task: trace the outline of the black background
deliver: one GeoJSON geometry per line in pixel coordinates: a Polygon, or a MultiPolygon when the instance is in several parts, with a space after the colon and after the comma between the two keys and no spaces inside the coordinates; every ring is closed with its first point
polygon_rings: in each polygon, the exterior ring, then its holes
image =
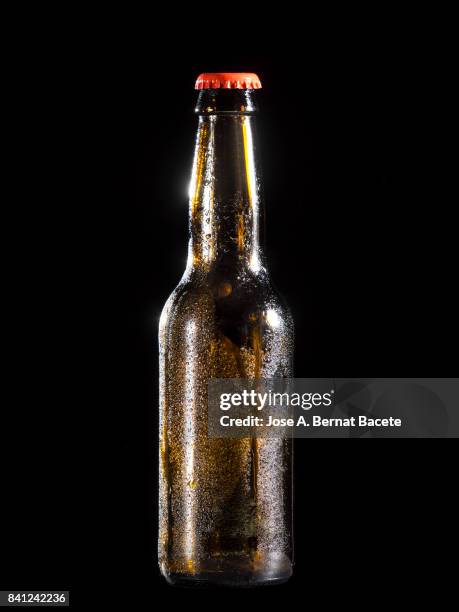
{"type": "MultiPolygon", "coordinates": [[[[5,588],[71,589],[73,604],[88,605],[88,597],[118,601],[130,606],[152,606],[162,594],[170,601],[205,602],[210,594],[172,589],[160,578],[156,563],[156,497],[158,388],[157,325],[162,306],[184,271],[187,247],[187,193],[196,129],[194,80],[201,71],[257,71],[262,81],[259,123],[267,223],[267,253],[273,279],[291,307],[296,325],[295,375],[334,377],[454,376],[457,345],[455,192],[450,87],[447,66],[448,40],[433,53],[431,40],[406,29],[374,40],[371,31],[364,40],[312,37],[302,46],[241,51],[241,45],[193,44],[161,43],[118,24],[116,31],[99,30],[100,40],[90,53],[83,44],[60,55],[61,46],[42,40],[28,59],[26,78],[29,101],[21,101],[12,166],[17,166],[16,194],[6,237],[11,315],[4,320],[12,338],[7,371],[12,394],[5,411],[2,570],[0,585],[5,588]]],[[[288,594],[319,595],[325,603],[335,591],[358,601],[364,585],[372,584],[381,597],[394,586],[415,584],[425,591],[434,586],[433,570],[441,568],[444,582],[449,580],[443,552],[454,545],[454,464],[447,442],[365,442],[300,440],[296,445],[296,571],[288,585],[244,594],[225,590],[223,598],[264,602],[288,594]]]]}

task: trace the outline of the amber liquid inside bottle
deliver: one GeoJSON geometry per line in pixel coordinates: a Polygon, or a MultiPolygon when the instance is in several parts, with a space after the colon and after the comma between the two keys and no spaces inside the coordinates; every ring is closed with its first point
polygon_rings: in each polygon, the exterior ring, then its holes
{"type": "Polygon", "coordinates": [[[290,314],[271,284],[261,246],[262,214],[259,173],[256,154],[254,93],[249,90],[204,90],[199,95],[198,105],[199,123],[190,193],[190,237],[188,263],[183,278],[166,303],[160,320],[160,422],[159,563],[162,574],[172,584],[252,586],[286,581],[292,573],[292,444],[290,440],[269,438],[212,438],[207,435],[207,384],[211,378],[270,378],[292,376],[293,328],[290,314]]]}

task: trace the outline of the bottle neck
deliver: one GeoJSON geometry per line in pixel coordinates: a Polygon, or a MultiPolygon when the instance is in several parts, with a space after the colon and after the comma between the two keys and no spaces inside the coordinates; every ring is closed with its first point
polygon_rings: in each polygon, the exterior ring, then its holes
{"type": "Polygon", "coordinates": [[[248,268],[256,273],[262,269],[262,255],[260,246],[261,220],[260,176],[255,153],[254,117],[255,109],[252,90],[204,90],[200,93],[196,110],[199,115],[199,121],[190,191],[190,240],[188,266],[206,271],[217,267],[235,271],[248,268]]]}

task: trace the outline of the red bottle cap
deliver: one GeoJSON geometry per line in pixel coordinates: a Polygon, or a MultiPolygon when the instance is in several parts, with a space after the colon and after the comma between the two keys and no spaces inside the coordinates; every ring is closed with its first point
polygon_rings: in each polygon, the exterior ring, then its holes
{"type": "Polygon", "coordinates": [[[195,89],[217,89],[221,88],[230,89],[259,89],[262,87],[259,77],[254,73],[239,72],[235,73],[203,73],[198,76],[195,85],[195,89]]]}

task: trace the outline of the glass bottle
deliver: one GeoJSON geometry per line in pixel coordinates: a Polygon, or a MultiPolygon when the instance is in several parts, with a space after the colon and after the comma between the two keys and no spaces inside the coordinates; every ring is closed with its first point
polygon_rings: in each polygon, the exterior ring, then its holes
{"type": "Polygon", "coordinates": [[[162,574],[171,584],[252,586],[286,581],[292,573],[292,443],[289,439],[257,438],[212,438],[207,436],[207,384],[211,378],[267,378],[292,376],[293,325],[289,311],[271,284],[262,247],[263,215],[260,174],[256,151],[255,116],[255,89],[260,86],[256,74],[202,74],[196,83],[200,91],[196,109],[199,119],[190,191],[188,263],[183,277],[164,307],[160,321],[160,448],[159,501],[159,563],[162,574]]]}

